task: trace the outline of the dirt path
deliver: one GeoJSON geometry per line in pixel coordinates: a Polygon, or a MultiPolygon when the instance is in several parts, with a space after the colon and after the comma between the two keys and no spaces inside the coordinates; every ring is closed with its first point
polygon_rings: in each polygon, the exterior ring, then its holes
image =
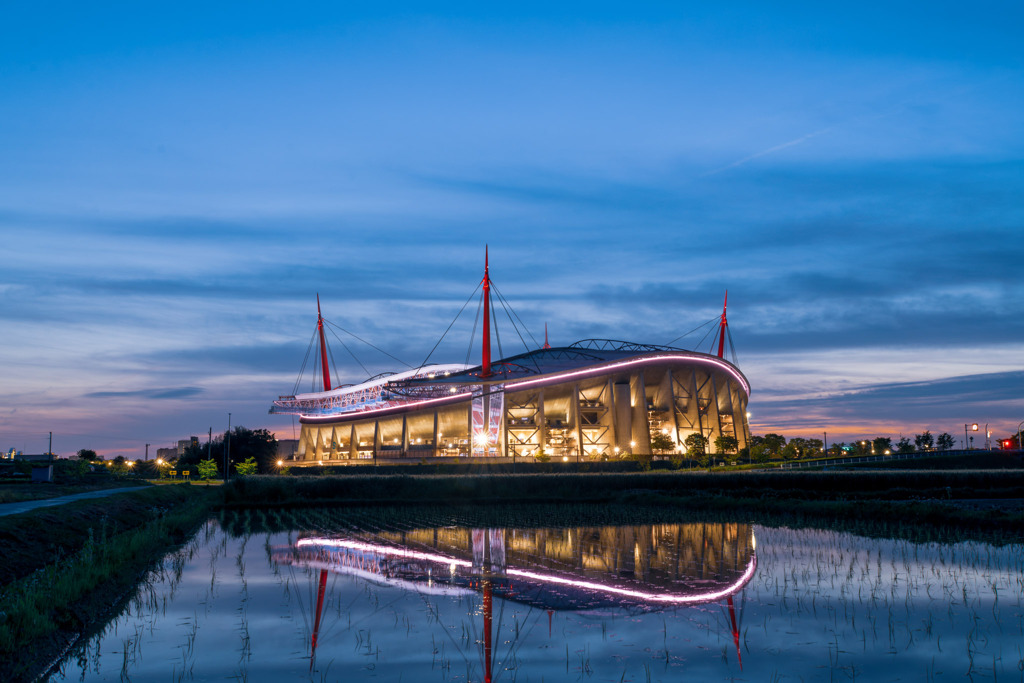
{"type": "Polygon", "coordinates": [[[87,499],[103,497],[115,494],[146,489],[150,486],[140,486],[138,487],[126,487],[105,489],[51,498],[25,501],[14,503],[0,504],[0,516],[22,513],[45,507],[61,505],[75,501],[87,499]]]}

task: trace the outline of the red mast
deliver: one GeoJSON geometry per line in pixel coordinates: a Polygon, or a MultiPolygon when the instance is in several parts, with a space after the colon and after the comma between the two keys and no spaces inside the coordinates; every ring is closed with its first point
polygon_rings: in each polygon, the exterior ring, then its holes
{"type": "Polygon", "coordinates": [[[483,584],[484,634],[483,632],[485,656],[485,683],[492,683],[492,668],[491,664],[492,656],[492,588],[491,581],[485,578],[483,584]]]}
{"type": "Polygon", "coordinates": [[[547,323],[545,323],[545,340],[544,344],[542,348],[545,349],[549,349],[551,348],[549,344],[548,337],[548,330],[547,323]]]}
{"type": "Polygon", "coordinates": [[[481,377],[488,377],[491,373],[490,330],[490,288],[488,254],[488,249],[485,245],[485,271],[483,281],[483,334],[482,357],[482,364],[481,377]]]}
{"type": "Polygon", "coordinates": [[[318,329],[320,344],[321,361],[323,377],[323,391],[330,391],[331,387],[325,339],[323,327],[323,321],[320,306],[319,296],[317,293],[318,317],[318,329]]]}
{"type": "Polygon", "coordinates": [[[310,671],[312,671],[314,666],[316,650],[318,645],[319,634],[328,572],[326,569],[321,569],[319,579],[315,618],[315,622],[311,639],[311,654],[310,671]]]}
{"type": "Polygon", "coordinates": [[[718,356],[720,358],[724,358],[724,345],[727,328],[726,307],[727,309],[727,289],[725,295],[725,300],[723,304],[723,311],[721,316],[719,337],[718,356]]]}

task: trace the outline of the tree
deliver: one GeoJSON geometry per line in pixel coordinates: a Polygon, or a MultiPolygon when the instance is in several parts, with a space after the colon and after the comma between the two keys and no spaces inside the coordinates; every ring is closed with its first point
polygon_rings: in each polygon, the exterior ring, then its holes
{"type": "Polygon", "coordinates": [[[799,457],[799,451],[796,445],[791,442],[782,448],[781,453],[780,451],[781,456],[784,460],[795,459],[799,457]]]}
{"type": "Polygon", "coordinates": [[[834,442],[829,448],[830,453],[835,456],[839,456],[843,455],[844,442],[834,442]]]}
{"type": "Polygon", "coordinates": [[[787,447],[792,447],[789,451],[792,458],[799,458],[805,455],[808,451],[808,440],[801,437],[794,437],[789,440],[787,447]]]}
{"type": "Polygon", "coordinates": [[[691,457],[698,457],[704,454],[706,449],[707,441],[706,437],[698,433],[693,433],[684,438],[684,444],[687,448],[687,454],[691,457]]]}
{"type": "Polygon", "coordinates": [[[815,438],[806,439],[807,451],[807,456],[815,456],[823,452],[824,446],[823,440],[815,438]]]}
{"type": "Polygon", "coordinates": [[[216,462],[212,459],[207,459],[199,462],[197,466],[199,476],[204,480],[208,480],[214,478],[218,475],[218,468],[216,462]]]}
{"type": "Polygon", "coordinates": [[[77,457],[85,461],[95,461],[98,457],[96,452],[91,449],[80,449],[77,453],[77,457]]]}
{"type": "Polygon", "coordinates": [[[778,434],[770,433],[763,436],[764,441],[763,442],[769,451],[773,456],[777,456],[786,444],[786,440],[784,436],[778,434]]]}
{"type": "Polygon", "coordinates": [[[880,455],[892,450],[892,440],[888,437],[876,437],[872,442],[875,453],[880,455]]]}
{"type": "Polygon", "coordinates": [[[239,425],[230,432],[230,461],[236,464],[243,463],[250,458],[254,458],[257,464],[257,471],[261,473],[272,473],[275,466],[277,454],[277,441],[273,434],[265,429],[251,430],[239,425]]]}
{"type": "Polygon", "coordinates": [[[693,433],[684,438],[684,444],[687,448],[687,453],[688,457],[697,461],[700,466],[706,466],[710,460],[709,456],[706,452],[707,440],[702,434],[697,433],[693,433]]]}
{"type": "Polygon", "coordinates": [[[766,463],[770,459],[770,455],[765,445],[763,443],[754,445],[750,448],[750,456],[753,461],[759,463],[766,463]]]}
{"type": "Polygon", "coordinates": [[[896,443],[896,448],[899,453],[910,453],[915,450],[914,446],[908,437],[903,437],[896,443]]]}
{"type": "Polygon", "coordinates": [[[953,437],[949,433],[943,432],[937,438],[937,446],[940,451],[949,450],[953,448],[955,442],[953,437]]]}
{"type": "Polygon", "coordinates": [[[716,452],[721,453],[730,453],[735,451],[738,446],[738,440],[732,436],[722,435],[715,438],[714,443],[716,452]]]}
{"type": "Polygon", "coordinates": [[[918,450],[925,451],[930,450],[933,445],[933,437],[928,429],[924,433],[916,435],[914,439],[915,444],[918,450]]]}
{"type": "Polygon", "coordinates": [[[651,436],[651,446],[652,450],[661,453],[674,449],[675,443],[671,436],[662,432],[657,432],[651,436]]]}
{"type": "Polygon", "coordinates": [[[248,476],[256,474],[257,470],[257,463],[255,457],[250,457],[242,463],[236,464],[235,467],[237,474],[243,476],[248,476]]]}
{"type": "Polygon", "coordinates": [[[152,460],[138,460],[133,468],[135,475],[142,478],[149,479],[157,478],[158,474],[158,470],[156,462],[152,460]]]}

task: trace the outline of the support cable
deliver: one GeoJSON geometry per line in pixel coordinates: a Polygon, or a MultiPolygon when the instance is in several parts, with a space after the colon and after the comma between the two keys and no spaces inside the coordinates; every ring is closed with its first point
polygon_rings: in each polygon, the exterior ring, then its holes
{"type": "Polygon", "coordinates": [[[464,364],[469,366],[469,360],[472,352],[473,342],[475,338],[477,327],[479,323],[481,309],[483,302],[483,296],[481,296],[480,300],[479,300],[472,331],[469,341],[469,345],[464,364]]]}
{"type": "MultiPolygon", "coordinates": [[[[717,317],[699,325],[695,328],[677,337],[666,344],[665,346],[672,346],[676,342],[706,326],[713,323],[719,322],[721,318],[717,317]]],[[[703,343],[703,337],[701,341],[703,343]]],[[[704,338],[706,338],[706,333],[704,338]]]]}
{"type": "Polygon", "coordinates": [[[442,342],[447,334],[466,308],[479,289],[482,283],[482,281],[471,294],[443,334],[424,360],[416,370],[422,369],[428,362],[434,352],[442,342]]]}
{"type": "MultiPolygon", "coordinates": [[[[332,328],[330,331],[358,365],[361,367],[368,377],[372,376],[370,372],[354,353],[335,332],[332,328]]],[[[332,353],[332,362],[334,361],[332,353]]]]}
{"type": "Polygon", "coordinates": [[[513,326],[522,341],[525,348],[528,352],[531,348],[525,341],[516,324],[512,319],[512,315],[518,320],[523,329],[531,339],[535,348],[541,348],[542,344],[539,344],[526,325],[511,306],[507,300],[492,282],[492,286],[499,298],[499,301],[505,309],[513,326]]]}
{"type": "Polygon", "coordinates": [[[726,325],[726,333],[733,365],[739,368],[739,365],[735,347],[731,334],[730,328],[726,325]]]}
{"type": "Polygon", "coordinates": [[[301,382],[310,353],[317,335],[317,331],[314,327],[314,331],[308,346],[295,384],[292,393],[293,396],[298,394],[301,382]]]}
{"type": "Polygon", "coordinates": [[[357,340],[369,346],[375,350],[385,355],[399,363],[411,369],[413,366],[392,355],[380,348],[345,329],[325,319],[324,322],[333,327],[335,327],[345,333],[357,340]]]}
{"type": "Polygon", "coordinates": [[[499,353],[499,359],[504,358],[503,350],[501,345],[499,329],[496,318],[496,310],[492,309],[491,312],[491,317],[499,353]]]}
{"type": "MultiPolygon", "coordinates": [[[[531,348],[526,342],[515,321],[512,316],[518,319],[523,328],[530,337],[534,343],[535,347],[539,348],[540,346],[527,327],[502,294],[494,287],[495,292],[498,296],[498,300],[510,321],[513,328],[516,332],[528,354],[531,348]]],[[[529,356],[536,370],[541,373],[541,369],[538,361],[532,354],[529,356]]],[[[496,323],[495,327],[497,331],[496,323]]]]}

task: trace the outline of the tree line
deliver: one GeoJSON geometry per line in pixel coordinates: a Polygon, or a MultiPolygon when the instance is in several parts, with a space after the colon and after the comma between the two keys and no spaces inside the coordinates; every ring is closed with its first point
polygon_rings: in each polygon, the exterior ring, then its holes
{"type": "MultiPolygon", "coordinates": [[[[229,466],[233,472],[242,475],[277,472],[278,443],[275,436],[266,429],[251,430],[243,426],[238,426],[217,436],[207,443],[192,442],[177,459],[166,463],[168,469],[179,471],[188,470],[204,478],[222,477],[226,453],[229,453],[229,466]]],[[[122,456],[118,456],[109,462],[110,471],[122,474],[132,474],[153,479],[161,474],[160,467],[156,460],[129,461],[122,456]]],[[[78,450],[78,458],[84,461],[94,461],[99,458],[93,449],[78,450]]]]}

